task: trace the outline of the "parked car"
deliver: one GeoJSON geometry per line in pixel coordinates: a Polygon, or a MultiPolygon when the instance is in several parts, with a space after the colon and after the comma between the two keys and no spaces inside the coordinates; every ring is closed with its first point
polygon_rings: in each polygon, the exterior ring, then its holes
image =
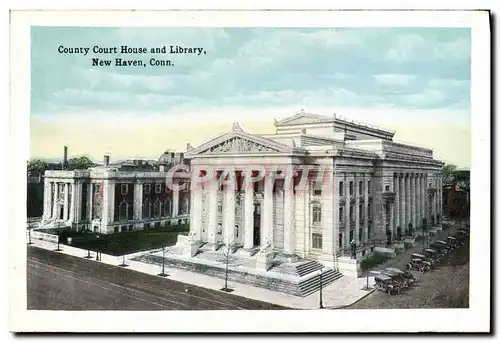
{"type": "Polygon", "coordinates": [[[379,275],[375,275],[374,279],[375,281],[375,285],[374,285],[377,290],[386,292],[388,295],[395,294],[393,293],[399,294],[400,292],[400,288],[396,286],[393,282],[392,278],[386,275],[380,274],[379,275]]]}

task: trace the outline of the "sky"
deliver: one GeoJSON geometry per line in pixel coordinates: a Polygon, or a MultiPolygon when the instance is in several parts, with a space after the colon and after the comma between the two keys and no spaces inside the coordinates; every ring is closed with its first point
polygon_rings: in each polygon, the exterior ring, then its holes
{"type": "Polygon", "coordinates": [[[30,153],[32,157],[57,158],[62,156],[63,145],[68,145],[70,156],[87,155],[98,161],[108,152],[113,160],[136,157],[157,158],[166,149],[183,151],[188,142],[195,146],[230,129],[234,121],[240,122],[245,130],[254,133],[274,133],[273,120],[291,116],[303,109],[308,112],[338,116],[396,130],[394,140],[433,149],[437,158],[464,168],[470,167],[471,160],[470,97],[470,29],[458,28],[141,28],[31,27],[31,84],[30,153]],[[148,52],[151,48],[177,46],[203,48],[202,54],[165,54],[148,52]],[[114,61],[118,58],[143,61],[144,67],[92,66],[94,58],[114,61]],[[122,45],[148,49],[145,54],[120,54],[122,45]],[[105,48],[117,47],[118,53],[105,54],[92,52],[94,46],[105,48]],[[89,48],[87,55],[75,53],[60,53],[65,48],[89,48]],[[174,66],[150,66],[150,58],[170,61],[174,66]]]}

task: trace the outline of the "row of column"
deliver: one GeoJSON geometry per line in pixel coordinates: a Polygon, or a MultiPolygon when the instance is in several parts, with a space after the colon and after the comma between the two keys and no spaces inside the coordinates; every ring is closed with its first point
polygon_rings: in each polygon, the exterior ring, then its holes
{"type": "MultiPolygon", "coordinates": [[[[190,230],[194,239],[201,240],[201,234],[202,190],[208,191],[208,237],[207,242],[214,244],[218,241],[216,239],[218,223],[218,193],[221,187],[221,178],[215,177],[209,181],[198,185],[191,189],[191,225],[190,230]]],[[[274,213],[273,208],[273,188],[274,184],[272,176],[264,178],[264,186],[263,199],[261,207],[262,220],[261,235],[261,246],[273,245],[273,217],[274,213]]],[[[244,244],[243,249],[252,249],[254,246],[254,187],[255,183],[251,182],[242,182],[248,186],[242,186],[241,192],[243,192],[244,203],[243,238],[244,244]]],[[[223,239],[224,243],[234,243],[236,203],[236,187],[230,186],[223,186],[223,239]]],[[[295,247],[294,216],[294,197],[293,188],[284,186],[284,254],[293,254],[295,247]]],[[[247,171],[244,177],[251,177],[252,173],[247,171]]]]}
{"type": "MultiPolygon", "coordinates": [[[[368,238],[369,216],[369,182],[371,179],[368,173],[355,173],[349,176],[345,172],[343,175],[343,192],[345,200],[344,212],[344,216],[343,220],[345,229],[344,230],[342,249],[347,250],[351,243],[350,236],[351,226],[350,213],[351,199],[353,196],[355,200],[353,208],[355,213],[353,235],[353,239],[356,245],[359,245],[361,242],[359,238],[359,231],[362,225],[363,231],[362,241],[366,241],[368,238]],[[363,195],[363,223],[361,223],[360,214],[360,200],[361,196],[359,192],[359,182],[362,181],[363,195]],[[351,196],[349,187],[352,180],[353,184],[353,195],[351,196]]],[[[339,193],[336,191],[335,203],[339,203],[339,193]]]]}
{"type": "Polygon", "coordinates": [[[390,228],[395,232],[394,228],[400,227],[403,235],[408,232],[410,223],[414,231],[415,230],[422,227],[424,218],[427,218],[428,215],[426,207],[427,181],[427,174],[421,173],[396,173],[393,179],[394,183],[393,186],[395,194],[394,209],[394,226],[390,228]]]}
{"type": "Polygon", "coordinates": [[[69,220],[73,221],[75,217],[75,205],[77,202],[77,198],[76,194],[77,188],[73,182],[68,182],[52,181],[46,178],[44,182],[44,213],[43,215],[45,219],[61,219],[66,221],[69,220]],[[63,194],[63,203],[58,203],[61,191],[63,194]],[[63,218],[60,217],[60,211],[61,205],[63,208],[63,218]],[[70,193],[70,187],[71,189],[71,196],[70,193]]]}

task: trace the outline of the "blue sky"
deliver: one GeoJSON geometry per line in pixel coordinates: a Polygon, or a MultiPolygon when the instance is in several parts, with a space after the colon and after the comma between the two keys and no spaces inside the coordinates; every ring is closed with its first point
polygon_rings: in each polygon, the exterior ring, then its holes
{"type": "MultiPolygon", "coordinates": [[[[107,28],[31,27],[32,66],[31,112],[33,120],[49,120],[69,115],[83,119],[99,113],[115,119],[141,117],[152,115],[168,116],[180,111],[225,108],[248,110],[291,108],[327,108],[332,112],[346,108],[365,110],[379,109],[397,111],[400,120],[431,120],[468,127],[470,123],[470,29],[452,28],[359,28],[319,29],[275,28],[107,28]],[[67,47],[111,47],[125,45],[146,48],[175,45],[204,48],[207,53],[199,56],[157,55],[96,55],[90,52],[87,56],[57,53],[60,45],[67,47]],[[176,65],[172,67],[118,68],[92,67],[92,57],[142,59],[146,64],[151,57],[170,60],[176,65]]],[[[368,121],[377,122],[378,117],[371,117],[368,121]]],[[[283,116],[293,115],[287,111],[283,116]]]]}

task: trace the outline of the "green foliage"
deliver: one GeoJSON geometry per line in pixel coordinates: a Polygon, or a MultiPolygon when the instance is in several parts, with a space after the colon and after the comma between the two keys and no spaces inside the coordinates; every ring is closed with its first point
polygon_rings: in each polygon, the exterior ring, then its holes
{"type": "Polygon", "coordinates": [[[454,179],[455,174],[457,167],[456,165],[450,164],[445,164],[442,171],[443,182],[444,184],[452,182],[454,179]]]}
{"type": "MultiPolygon", "coordinates": [[[[145,230],[141,230],[103,235],[102,233],[98,240],[95,233],[81,233],[80,237],[74,239],[72,243],[74,247],[96,251],[117,256],[142,251],[159,248],[166,246],[173,246],[177,241],[177,236],[184,233],[189,230],[189,225],[185,224],[186,225],[169,226],[158,228],[152,228],[145,230]]],[[[66,242],[65,238],[63,241],[66,242]]]]}
{"type": "Polygon", "coordinates": [[[68,162],[67,170],[83,169],[86,169],[95,165],[88,157],[84,156],[80,157],[71,158],[68,162]]]}
{"type": "Polygon", "coordinates": [[[362,261],[360,265],[361,266],[361,270],[364,271],[371,269],[376,266],[386,261],[391,258],[388,255],[380,253],[374,252],[373,254],[363,260],[362,261]]]}
{"type": "Polygon", "coordinates": [[[43,174],[46,169],[47,169],[48,165],[48,163],[40,159],[33,159],[28,162],[27,169],[28,173],[33,175],[38,174],[43,174]]]}

